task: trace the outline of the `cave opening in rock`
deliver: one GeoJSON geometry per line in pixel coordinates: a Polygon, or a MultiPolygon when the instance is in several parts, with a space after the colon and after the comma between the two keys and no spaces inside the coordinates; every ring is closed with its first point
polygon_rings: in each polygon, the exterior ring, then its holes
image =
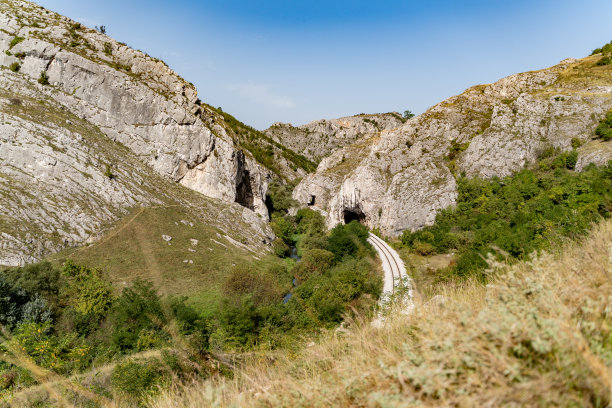
{"type": "Polygon", "coordinates": [[[365,220],[365,214],[359,209],[354,209],[350,210],[346,208],[343,212],[344,223],[347,224],[354,220],[358,221],[359,223],[363,223],[365,220]]]}
{"type": "Polygon", "coordinates": [[[313,206],[315,203],[316,197],[315,195],[311,195],[311,197],[307,205],[309,206],[313,206]]]}
{"type": "Polygon", "coordinates": [[[252,210],[254,209],[254,200],[250,177],[250,172],[244,169],[237,183],[236,188],[236,195],[235,202],[243,206],[252,210]]]}

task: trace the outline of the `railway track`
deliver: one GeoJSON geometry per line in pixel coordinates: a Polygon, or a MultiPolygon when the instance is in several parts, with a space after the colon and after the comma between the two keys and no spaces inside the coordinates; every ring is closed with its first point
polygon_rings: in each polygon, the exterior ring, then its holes
{"type": "MultiPolygon", "coordinates": [[[[387,243],[377,236],[371,233],[370,232],[368,240],[374,247],[377,251],[382,261],[385,274],[383,289],[383,294],[387,294],[391,295],[401,286],[407,283],[410,284],[402,261],[394,250],[389,247],[387,243]]],[[[409,290],[409,295],[411,298],[411,290],[409,290]]]]}

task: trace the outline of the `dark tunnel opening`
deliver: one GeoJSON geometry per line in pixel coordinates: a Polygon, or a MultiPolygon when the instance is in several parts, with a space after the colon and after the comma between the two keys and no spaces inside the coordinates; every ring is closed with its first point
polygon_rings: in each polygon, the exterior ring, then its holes
{"type": "Polygon", "coordinates": [[[248,170],[244,170],[240,179],[236,186],[236,196],[235,201],[241,205],[252,210],[254,209],[254,201],[253,192],[250,179],[250,173],[248,170]]]}
{"type": "Polygon", "coordinates": [[[360,223],[364,223],[365,219],[366,218],[364,213],[359,209],[355,209],[351,210],[345,209],[343,212],[344,223],[347,224],[355,220],[359,222],[360,223]]]}

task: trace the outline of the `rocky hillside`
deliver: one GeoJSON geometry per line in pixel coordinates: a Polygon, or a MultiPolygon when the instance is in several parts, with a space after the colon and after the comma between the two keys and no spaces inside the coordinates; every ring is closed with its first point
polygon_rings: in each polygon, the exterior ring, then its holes
{"type": "Polygon", "coordinates": [[[456,179],[459,175],[488,177],[508,175],[535,160],[545,149],[552,147],[567,151],[577,147],[578,157],[577,170],[592,162],[602,164],[612,158],[612,143],[596,140],[595,129],[612,106],[612,65],[597,65],[602,55],[594,55],[580,60],[568,59],[548,69],[513,75],[493,84],[476,86],[431,108],[423,114],[411,119],[396,129],[384,130],[334,152],[319,164],[316,173],[306,176],[292,194],[303,206],[309,205],[325,213],[329,227],[343,221],[358,219],[371,227],[379,227],[384,235],[396,236],[406,229],[417,229],[433,223],[438,210],[453,205],[457,196],[456,179]]]}
{"type": "Polygon", "coordinates": [[[383,114],[364,114],[336,119],[314,121],[304,125],[295,127],[290,124],[277,122],[264,132],[274,140],[296,152],[300,152],[309,159],[318,163],[323,158],[328,156],[335,151],[340,148],[381,131],[399,127],[405,121],[399,113],[387,113],[383,114]]]}
{"type": "MultiPolygon", "coordinates": [[[[195,88],[158,60],[115,41],[105,35],[29,2],[4,0],[0,4],[0,190],[4,204],[0,209],[0,264],[18,264],[38,259],[45,253],[92,239],[103,223],[114,221],[131,207],[176,202],[179,184],[220,201],[206,209],[215,213],[235,202],[265,219],[267,211],[264,201],[269,180],[280,177],[288,179],[303,175],[312,163],[229,116],[199,101],[195,88]]],[[[265,233],[256,233],[258,244],[265,240],[265,233]]],[[[263,227],[253,220],[254,226],[261,232],[263,227]]]]}

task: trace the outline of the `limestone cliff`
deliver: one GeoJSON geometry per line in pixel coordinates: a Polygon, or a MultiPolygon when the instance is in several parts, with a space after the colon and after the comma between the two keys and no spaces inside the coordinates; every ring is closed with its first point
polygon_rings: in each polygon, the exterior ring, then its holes
{"type": "Polygon", "coordinates": [[[279,122],[272,125],[265,133],[278,142],[294,151],[299,152],[311,160],[317,162],[342,147],[381,131],[399,127],[405,121],[398,113],[387,113],[383,114],[364,114],[336,119],[314,121],[298,127],[279,122]]]}
{"type": "Polygon", "coordinates": [[[591,161],[602,165],[612,158],[611,143],[592,140],[598,123],[612,106],[612,67],[595,65],[602,56],[592,56],[581,60],[569,59],[547,69],[513,75],[493,84],[476,86],[431,108],[423,114],[409,120],[397,129],[385,130],[338,150],[319,164],[316,173],[306,176],[294,191],[294,197],[303,205],[310,205],[326,214],[329,226],[352,219],[358,219],[371,227],[379,227],[385,235],[396,236],[406,229],[417,229],[433,223],[438,210],[453,205],[457,196],[456,175],[489,177],[508,175],[535,160],[544,149],[551,147],[570,150],[573,141],[585,143],[579,149],[578,171],[591,161]]]}
{"type": "MultiPolygon", "coordinates": [[[[2,0],[0,4],[0,168],[0,191],[4,200],[0,210],[0,264],[17,264],[38,259],[46,253],[91,239],[102,224],[115,220],[133,206],[168,202],[178,191],[173,184],[178,183],[224,203],[208,208],[215,213],[228,204],[237,203],[266,219],[267,211],[264,201],[269,180],[283,171],[282,165],[272,169],[261,164],[251,152],[253,146],[244,147],[224,116],[199,100],[194,86],[186,82],[162,62],[115,41],[105,35],[29,2],[12,0],[2,0]]],[[[270,230],[253,221],[259,245],[270,230]]],[[[291,155],[286,152],[284,157],[271,163],[285,163],[291,155]]],[[[272,156],[279,146],[271,146],[272,156]]],[[[263,140],[258,142],[271,145],[270,141],[263,140]]]]}

